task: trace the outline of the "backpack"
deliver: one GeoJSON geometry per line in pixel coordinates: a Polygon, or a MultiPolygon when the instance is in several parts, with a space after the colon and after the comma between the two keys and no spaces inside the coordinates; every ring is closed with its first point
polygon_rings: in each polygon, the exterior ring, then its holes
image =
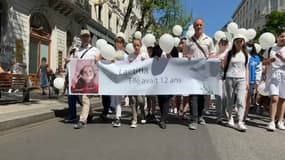
{"type": "MultiPolygon", "coordinates": [[[[224,70],[223,80],[227,79],[226,78],[226,73],[228,69],[230,61],[233,55],[231,50],[230,50],[227,55],[227,57],[226,62],[227,62],[225,67],[224,70]]],[[[247,65],[248,61],[248,56],[245,56],[245,67],[247,65]]]]}

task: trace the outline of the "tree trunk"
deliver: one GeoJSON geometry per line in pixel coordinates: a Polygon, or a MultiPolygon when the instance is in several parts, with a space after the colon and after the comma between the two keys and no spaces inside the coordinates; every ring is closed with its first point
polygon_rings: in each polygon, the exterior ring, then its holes
{"type": "Polygon", "coordinates": [[[126,14],[125,15],[123,23],[121,28],[120,31],[124,33],[128,24],[131,14],[133,6],[133,1],[135,0],[129,0],[129,2],[126,14]]]}

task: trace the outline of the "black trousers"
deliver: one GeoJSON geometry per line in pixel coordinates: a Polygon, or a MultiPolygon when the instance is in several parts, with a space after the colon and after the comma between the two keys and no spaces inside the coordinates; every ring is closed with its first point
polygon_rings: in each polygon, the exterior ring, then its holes
{"type": "Polygon", "coordinates": [[[198,122],[198,119],[201,117],[203,117],[204,111],[203,111],[204,109],[207,97],[206,95],[191,95],[189,96],[190,112],[190,118],[192,122],[198,122]]]}
{"type": "Polygon", "coordinates": [[[169,108],[170,100],[171,96],[167,95],[158,95],[158,101],[160,109],[161,117],[161,121],[166,121],[167,119],[168,112],[169,108]]]}
{"type": "Polygon", "coordinates": [[[106,116],[108,113],[111,103],[111,96],[107,95],[102,95],[102,98],[103,110],[102,114],[106,116]]]}

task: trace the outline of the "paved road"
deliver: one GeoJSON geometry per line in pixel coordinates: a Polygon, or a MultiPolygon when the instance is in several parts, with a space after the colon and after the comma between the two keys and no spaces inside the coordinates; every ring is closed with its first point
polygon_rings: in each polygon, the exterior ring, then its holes
{"type": "Polygon", "coordinates": [[[139,128],[131,129],[128,124],[124,124],[119,128],[112,128],[111,124],[101,123],[97,120],[81,130],[74,130],[71,124],[65,124],[60,121],[62,120],[58,118],[40,123],[0,133],[0,159],[3,160],[80,160],[90,159],[95,160],[124,160],[128,159],[135,160],[191,160],[252,160],[267,160],[271,159],[278,160],[284,160],[285,154],[285,131],[267,132],[263,127],[266,122],[260,121],[250,123],[249,129],[245,134],[229,128],[211,123],[204,126],[199,126],[198,131],[191,131],[182,123],[177,123],[177,120],[171,120],[166,130],[161,130],[156,124],[139,125],[139,128]]]}

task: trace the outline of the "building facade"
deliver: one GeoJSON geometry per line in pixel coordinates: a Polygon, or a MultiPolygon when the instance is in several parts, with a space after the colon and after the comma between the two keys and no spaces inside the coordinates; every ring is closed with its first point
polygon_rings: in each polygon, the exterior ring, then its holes
{"type": "MultiPolygon", "coordinates": [[[[55,70],[59,68],[63,68],[64,58],[67,56],[70,49],[80,45],[79,33],[82,28],[86,28],[90,30],[93,36],[92,41],[93,46],[98,38],[102,38],[106,40],[110,43],[114,43],[114,39],[122,24],[128,3],[128,0],[55,0],[0,0],[0,24],[1,22],[0,34],[1,39],[0,62],[2,67],[7,70],[14,62],[26,64],[26,70],[28,74],[36,74],[41,58],[46,57],[51,69],[55,70]]],[[[139,17],[139,1],[135,1],[132,16],[136,16],[135,19],[137,21],[139,17]]],[[[125,32],[127,37],[133,34],[135,26],[131,25],[136,23],[134,23],[130,23],[125,32]]]]}
{"type": "Polygon", "coordinates": [[[233,21],[237,23],[238,24],[240,28],[254,28],[257,30],[261,30],[265,24],[266,20],[265,16],[269,14],[274,10],[282,12],[285,12],[285,0],[242,0],[242,1],[234,13],[232,17],[233,21]]]}

